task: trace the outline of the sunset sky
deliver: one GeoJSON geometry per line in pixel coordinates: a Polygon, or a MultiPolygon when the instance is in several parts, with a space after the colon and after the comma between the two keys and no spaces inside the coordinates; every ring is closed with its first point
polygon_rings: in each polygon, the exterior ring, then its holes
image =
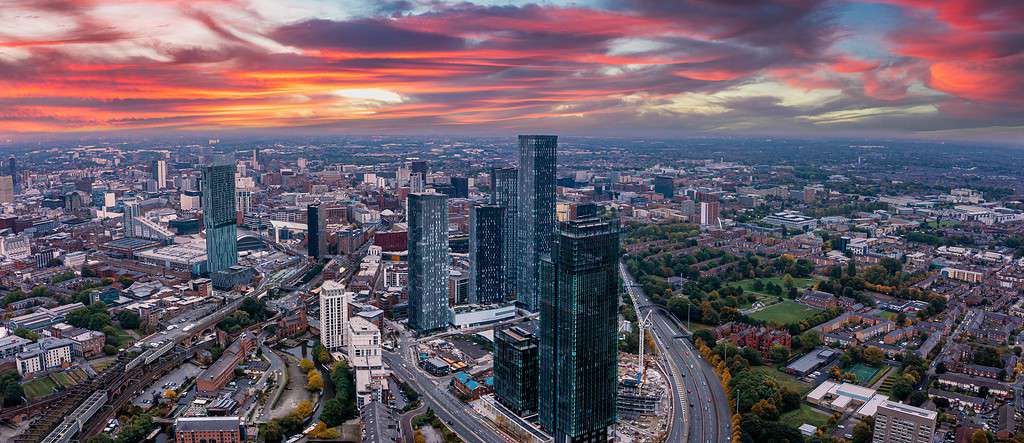
{"type": "Polygon", "coordinates": [[[41,133],[213,132],[283,130],[314,133],[424,133],[481,134],[525,131],[604,135],[766,134],[895,136],[1001,140],[1024,138],[1024,0],[583,0],[574,2],[301,0],[0,0],[0,135],[19,136],[41,133]]]}

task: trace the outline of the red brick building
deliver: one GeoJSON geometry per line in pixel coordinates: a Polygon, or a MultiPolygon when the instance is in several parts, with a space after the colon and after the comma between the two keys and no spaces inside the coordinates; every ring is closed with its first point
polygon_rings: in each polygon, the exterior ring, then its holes
{"type": "Polygon", "coordinates": [[[215,362],[200,375],[197,380],[197,390],[201,393],[212,393],[221,389],[232,379],[235,368],[255,346],[255,340],[252,334],[244,333],[225,350],[219,359],[215,362]]]}
{"type": "Polygon", "coordinates": [[[745,324],[734,322],[730,322],[715,328],[714,333],[715,340],[727,339],[739,347],[748,347],[757,350],[764,358],[768,358],[772,346],[779,345],[787,349],[791,349],[791,335],[786,331],[764,327],[757,327],[745,324]]]}
{"type": "Polygon", "coordinates": [[[246,441],[246,436],[239,417],[182,417],[175,420],[175,443],[240,443],[246,441]]]}

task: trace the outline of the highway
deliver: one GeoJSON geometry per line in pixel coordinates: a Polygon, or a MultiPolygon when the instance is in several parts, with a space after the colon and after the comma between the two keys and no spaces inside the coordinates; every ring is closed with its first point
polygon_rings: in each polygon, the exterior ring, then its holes
{"type": "Polygon", "coordinates": [[[710,364],[702,359],[685,336],[689,335],[670,312],[651,303],[642,289],[630,276],[624,264],[620,263],[620,272],[623,284],[636,306],[638,317],[642,319],[650,312],[655,341],[663,351],[668,368],[671,373],[669,379],[672,385],[674,413],[668,441],[687,441],[697,443],[728,443],[731,439],[730,424],[731,418],[724,391],[710,364]]]}
{"type": "Polygon", "coordinates": [[[468,443],[498,443],[510,440],[494,428],[487,419],[481,416],[469,406],[450,393],[444,379],[434,379],[416,367],[412,340],[407,333],[400,334],[398,352],[384,352],[383,359],[395,376],[411,385],[420,395],[423,402],[462,439],[468,443]],[[443,384],[437,385],[438,380],[443,384]]]}

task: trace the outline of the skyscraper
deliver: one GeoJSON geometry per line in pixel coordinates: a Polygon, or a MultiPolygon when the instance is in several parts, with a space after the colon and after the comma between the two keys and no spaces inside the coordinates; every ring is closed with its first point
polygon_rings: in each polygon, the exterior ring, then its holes
{"type": "Polygon", "coordinates": [[[468,198],[469,194],[469,179],[466,177],[451,177],[451,183],[453,190],[452,196],[455,198],[468,198]]]}
{"type": "Polygon", "coordinates": [[[490,203],[504,208],[502,227],[502,288],[504,300],[516,300],[517,272],[516,233],[518,193],[517,185],[518,181],[518,171],[514,168],[492,168],[490,188],[491,188],[490,203]]]}
{"type": "Polygon", "coordinates": [[[717,199],[716,200],[704,201],[700,202],[700,225],[709,225],[716,226],[719,224],[720,216],[720,204],[717,199]]]}
{"type": "Polygon", "coordinates": [[[668,199],[672,199],[674,195],[674,185],[673,178],[669,176],[656,176],[654,179],[654,189],[655,193],[661,194],[664,198],[668,199]]]}
{"type": "Polygon", "coordinates": [[[616,420],[617,372],[617,318],[619,278],[617,267],[619,256],[619,229],[617,221],[592,217],[562,223],[551,251],[541,262],[541,300],[539,338],[539,416],[541,425],[553,436],[555,442],[602,442],[607,440],[607,429],[616,420]]]}
{"type": "Polygon", "coordinates": [[[4,175],[6,176],[0,176],[0,203],[14,203],[14,192],[13,177],[4,175]]]}
{"type": "Polygon", "coordinates": [[[519,135],[518,197],[517,212],[517,255],[519,259],[517,265],[517,293],[518,303],[525,309],[535,312],[539,309],[538,295],[539,291],[539,265],[540,257],[549,252],[554,235],[556,215],[555,205],[556,183],[556,162],[557,136],[543,135],[519,135]]]}
{"type": "Polygon", "coordinates": [[[17,162],[16,158],[12,154],[8,159],[5,166],[6,170],[4,175],[8,175],[12,177],[14,194],[17,194],[21,192],[20,182],[18,174],[17,162]]]}
{"type": "Polygon", "coordinates": [[[314,258],[319,259],[326,251],[326,231],[325,233],[326,218],[322,212],[319,204],[314,204],[307,207],[307,246],[308,256],[314,258]]]}
{"type": "Polygon", "coordinates": [[[347,292],[344,285],[334,280],[326,280],[321,286],[319,297],[321,324],[320,330],[321,334],[320,340],[322,345],[331,351],[345,348],[348,325],[348,305],[352,293],[347,292]]]}
{"type": "Polygon", "coordinates": [[[448,220],[447,197],[441,194],[425,193],[415,193],[408,196],[408,292],[409,326],[419,333],[442,329],[448,324],[448,282],[450,266],[448,235],[448,220]]]}
{"type": "Polygon", "coordinates": [[[875,418],[875,428],[873,434],[873,443],[930,443],[934,434],[937,416],[937,412],[887,400],[878,406],[875,418]]]}
{"type": "Polygon", "coordinates": [[[221,158],[202,168],[202,192],[203,218],[206,231],[207,259],[208,271],[212,273],[217,272],[237,264],[238,257],[237,244],[235,196],[235,165],[232,158],[221,158]]]}
{"type": "Polygon", "coordinates": [[[151,175],[151,179],[155,181],[157,185],[157,189],[166,189],[167,173],[167,166],[165,160],[153,160],[151,167],[152,170],[151,175]]]}
{"type": "Polygon", "coordinates": [[[142,216],[140,202],[137,198],[134,198],[123,201],[123,219],[122,221],[124,229],[124,237],[133,237],[137,236],[135,227],[136,223],[136,217],[142,216]]]}
{"type": "Polygon", "coordinates": [[[493,205],[478,205],[471,208],[470,219],[470,239],[469,252],[470,258],[469,303],[491,304],[503,302],[504,298],[502,287],[503,249],[502,233],[504,213],[504,207],[493,205]]]}
{"type": "Polygon", "coordinates": [[[538,350],[537,337],[530,331],[518,325],[497,330],[495,334],[495,344],[493,368],[495,395],[499,402],[515,413],[521,416],[528,416],[537,412],[538,378],[538,350]]]}

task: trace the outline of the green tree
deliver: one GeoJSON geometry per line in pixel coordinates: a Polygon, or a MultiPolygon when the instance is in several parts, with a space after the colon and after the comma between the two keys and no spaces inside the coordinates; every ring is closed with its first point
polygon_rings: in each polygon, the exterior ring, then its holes
{"type": "Polygon", "coordinates": [[[127,329],[138,329],[141,321],[140,316],[136,312],[128,310],[123,310],[117,314],[116,318],[121,327],[127,329]]]}
{"type": "Polygon", "coordinates": [[[330,427],[338,426],[343,423],[346,419],[343,406],[341,400],[337,398],[332,398],[324,403],[320,418],[322,420],[330,427]]]}
{"type": "Polygon", "coordinates": [[[855,425],[852,431],[852,443],[868,443],[872,441],[873,435],[874,420],[873,417],[868,417],[855,425]]]}
{"type": "Polygon", "coordinates": [[[26,328],[18,328],[14,331],[14,335],[26,339],[33,341],[37,341],[40,338],[38,333],[35,332],[26,328]]]}

